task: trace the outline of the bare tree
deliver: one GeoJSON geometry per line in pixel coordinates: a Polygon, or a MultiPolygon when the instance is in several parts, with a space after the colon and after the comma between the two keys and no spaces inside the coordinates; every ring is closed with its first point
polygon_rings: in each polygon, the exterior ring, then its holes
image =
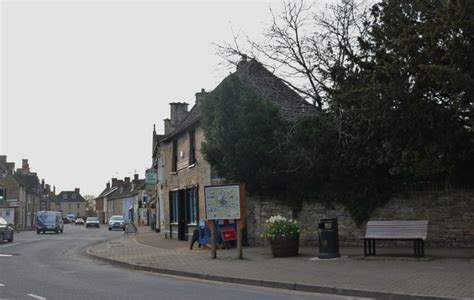
{"type": "Polygon", "coordinates": [[[277,13],[271,10],[273,21],[268,30],[264,32],[265,41],[261,43],[246,39],[245,49],[239,44],[240,32],[233,35],[233,43],[223,43],[217,45],[217,53],[228,62],[236,63],[240,56],[247,55],[257,60],[271,70],[293,89],[321,110],[329,104],[332,90],[336,87],[338,79],[344,75],[344,70],[356,67],[358,60],[363,59],[363,54],[358,45],[358,38],[366,38],[369,17],[367,5],[358,0],[343,0],[339,3],[326,6],[325,10],[316,10],[314,4],[308,6],[302,1],[284,1],[283,10],[277,13]]]}

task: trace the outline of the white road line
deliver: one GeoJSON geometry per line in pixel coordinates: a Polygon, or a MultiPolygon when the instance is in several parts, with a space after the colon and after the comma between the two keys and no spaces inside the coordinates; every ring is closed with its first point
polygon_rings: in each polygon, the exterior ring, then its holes
{"type": "Polygon", "coordinates": [[[0,248],[4,248],[16,245],[20,244],[18,243],[12,243],[8,244],[0,246],[0,248]]]}
{"type": "Polygon", "coordinates": [[[47,298],[43,297],[33,294],[28,294],[26,295],[40,300],[47,300],[47,298]]]}
{"type": "Polygon", "coordinates": [[[8,254],[0,254],[0,257],[10,257],[14,255],[8,254]]]}
{"type": "Polygon", "coordinates": [[[1,283],[0,282],[0,287],[4,287],[5,285],[1,283]]]}

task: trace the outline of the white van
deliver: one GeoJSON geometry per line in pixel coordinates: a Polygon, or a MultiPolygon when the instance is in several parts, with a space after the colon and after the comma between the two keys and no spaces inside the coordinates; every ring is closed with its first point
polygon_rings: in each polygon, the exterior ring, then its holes
{"type": "Polygon", "coordinates": [[[38,235],[41,232],[45,233],[47,231],[52,231],[56,233],[63,233],[63,229],[64,225],[62,218],[62,213],[57,211],[38,211],[36,215],[36,230],[38,235]]]}

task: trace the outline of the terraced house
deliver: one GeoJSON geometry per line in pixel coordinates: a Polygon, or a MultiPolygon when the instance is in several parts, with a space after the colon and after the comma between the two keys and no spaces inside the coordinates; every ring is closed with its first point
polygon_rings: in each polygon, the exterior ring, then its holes
{"type": "MultiPolygon", "coordinates": [[[[164,119],[164,136],[154,136],[153,161],[158,173],[158,198],[161,215],[160,222],[161,230],[171,238],[181,240],[187,240],[197,226],[199,220],[205,218],[204,186],[214,184],[222,183],[222,179],[218,177],[204,157],[201,152],[201,146],[206,137],[201,124],[202,115],[201,106],[208,93],[204,89],[197,93],[194,106],[188,112],[188,104],[181,102],[170,103],[170,119],[164,119]]],[[[264,98],[269,100],[278,107],[284,117],[289,120],[294,120],[314,108],[258,62],[254,60],[243,59],[238,65],[236,72],[230,75],[237,77],[242,84],[264,98]]]]}

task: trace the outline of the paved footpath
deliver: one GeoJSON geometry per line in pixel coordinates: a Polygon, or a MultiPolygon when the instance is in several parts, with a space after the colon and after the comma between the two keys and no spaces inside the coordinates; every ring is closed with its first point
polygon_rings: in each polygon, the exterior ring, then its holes
{"type": "Polygon", "coordinates": [[[90,246],[87,250],[87,254],[111,263],[136,269],[174,275],[235,283],[305,291],[382,299],[474,299],[474,249],[425,249],[426,257],[417,259],[410,257],[414,249],[391,249],[377,248],[379,256],[368,258],[362,256],[363,248],[340,248],[341,257],[336,259],[317,259],[317,249],[313,247],[301,247],[299,256],[287,258],[273,258],[268,247],[244,247],[243,252],[244,259],[237,259],[237,249],[217,250],[217,259],[211,259],[211,250],[201,249],[195,246],[193,250],[189,250],[189,242],[166,239],[163,234],[153,232],[142,226],[138,235],[124,236],[90,246]]]}

